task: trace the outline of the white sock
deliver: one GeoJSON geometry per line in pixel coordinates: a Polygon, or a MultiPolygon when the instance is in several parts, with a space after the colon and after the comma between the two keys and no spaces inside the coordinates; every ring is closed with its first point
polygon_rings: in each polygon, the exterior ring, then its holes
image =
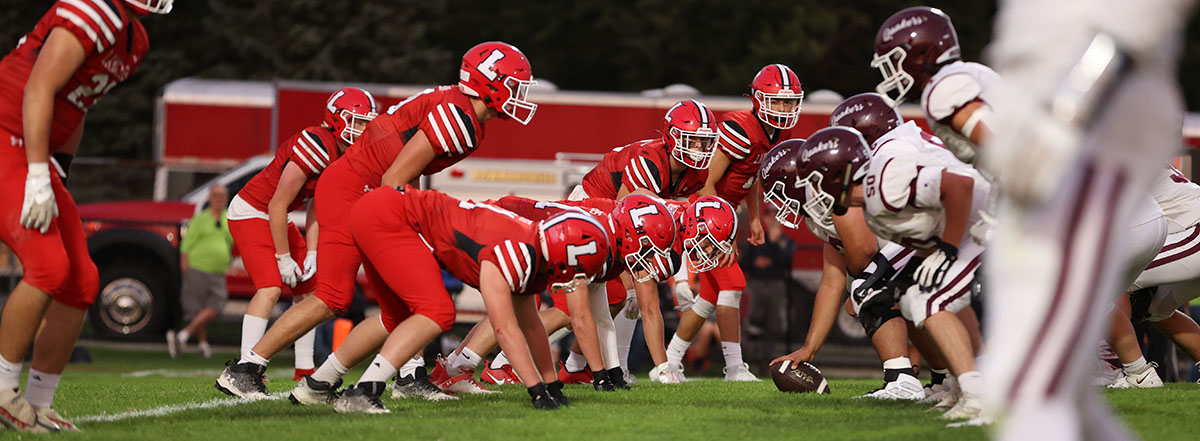
{"type": "Polygon", "coordinates": [[[349,370],[337,359],[336,354],[331,354],[321,366],[311,375],[314,380],[330,383],[334,383],[345,374],[349,370]]]}
{"type": "Polygon", "coordinates": [[[568,372],[579,372],[587,368],[587,359],[581,354],[571,351],[565,363],[565,367],[568,372]]]}
{"type": "Polygon", "coordinates": [[[499,369],[503,366],[510,363],[509,362],[506,355],[502,350],[490,363],[490,368],[495,369],[499,369]]]}
{"type": "Polygon", "coordinates": [[[23,368],[23,362],[12,363],[2,356],[0,356],[0,388],[7,390],[10,389],[16,389],[20,387],[19,378],[20,374],[23,368]]]}
{"type": "Polygon", "coordinates": [[[739,342],[723,342],[721,344],[722,351],[724,356],[727,367],[739,367],[744,364],[742,356],[742,349],[739,342]]]}
{"type": "Polygon", "coordinates": [[[177,333],[177,339],[179,343],[186,343],[190,337],[190,333],[185,329],[185,330],[182,330],[177,333]]]}
{"type": "Polygon", "coordinates": [[[295,350],[295,368],[309,370],[313,369],[315,365],[313,359],[314,355],[315,337],[316,328],[313,328],[296,340],[294,344],[295,350]]]}
{"type": "Polygon", "coordinates": [[[239,361],[243,362],[247,362],[257,364],[262,366],[266,366],[269,362],[269,360],[265,358],[258,355],[258,354],[251,350],[239,361]]]}
{"type": "Polygon", "coordinates": [[[468,348],[464,348],[462,352],[457,354],[452,354],[446,360],[446,367],[447,373],[451,376],[455,376],[467,371],[473,371],[481,360],[478,355],[468,348]]]}
{"type": "Polygon", "coordinates": [[[682,365],[682,361],[688,348],[690,347],[691,342],[684,340],[677,334],[674,334],[666,350],[667,361],[673,365],[682,365]]]}
{"type": "MultiPolygon", "coordinates": [[[[618,357],[620,364],[625,371],[629,371],[628,355],[630,350],[631,341],[636,327],[636,320],[629,319],[622,309],[613,319],[616,337],[616,342],[618,357]]],[[[637,307],[635,303],[632,307],[637,307]]]]}
{"type": "Polygon", "coordinates": [[[246,314],[243,318],[240,353],[243,359],[261,339],[265,333],[268,325],[268,319],[258,317],[246,314]]]}
{"type": "Polygon", "coordinates": [[[959,375],[957,380],[962,392],[963,396],[979,397],[983,392],[983,379],[981,373],[978,371],[971,371],[959,375]]]}
{"type": "Polygon", "coordinates": [[[1148,364],[1144,358],[1145,357],[1140,357],[1132,363],[1123,363],[1122,365],[1125,373],[1136,373],[1141,371],[1145,369],[1148,364]]]}
{"type": "Polygon", "coordinates": [[[360,379],[358,383],[379,382],[387,382],[392,376],[396,374],[397,370],[388,360],[381,355],[377,355],[371,363],[360,379]]]}
{"type": "Polygon", "coordinates": [[[890,369],[908,369],[912,367],[912,363],[910,359],[902,356],[890,359],[883,362],[883,367],[885,370],[890,369]]]}
{"type": "MultiPolygon", "coordinates": [[[[426,366],[422,356],[414,356],[403,364],[399,369],[399,373],[400,377],[415,376],[415,372],[417,368],[426,366]]],[[[396,369],[393,368],[392,372],[395,373],[396,369]]]]}
{"type": "Polygon", "coordinates": [[[25,399],[32,405],[36,407],[50,407],[60,380],[62,374],[50,374],[31,369],[29,372],[25,392],[25,399]]]}

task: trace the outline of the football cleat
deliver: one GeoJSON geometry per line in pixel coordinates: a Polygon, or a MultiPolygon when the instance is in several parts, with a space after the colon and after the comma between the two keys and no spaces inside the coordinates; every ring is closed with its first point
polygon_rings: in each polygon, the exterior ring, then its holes
{"type": "Polygon", "coordinates": [[[179,349],[177,339],[177,333],[173,330],[168,330],[166,333],[166,339],[169,356],[173,359],[177,359],[179,355],[179,349]]]}
{"type": "Polygon", "coordinates": [[[306,374],[297,384],[289,396],[289,401],[294,404],[301,405],[330,404],[336,402],[339,397],[338,389],[342,384],[342,379],[338,379],[332,384],[314,379],[306,374]]]}
{"type": "Polygon", "coordinates": [[[34,408],[40,421],[47,421],[58,426],[60,430],[67,431],[72,431],[79,432],[80,430],[75,425],[64,418],[51,407],[35,407],[34,408]]]}
{"type": "Polygon", "coordinates": [[[562,361],[559,361],[560,369],[558,370],[557,377],[562,383],[569,384],[591,384],[593,380],[593,374],[589,371],[586,368],[578,372],[572,372],[567,369],[562,361]]]}
{"type": "Polygon", "coordinates": [[[1109,388],[1122,389],[1136,388],[1140,389],[1164,387],[1164,385],[1156,370],[1157,366],[1157,362],[1150,362],[1142,370],[1135,372],[1125,372],[1124,376],[1114,381],[1108,385],[1109,388]]]}
{"type": "Polygon", "coordinates": [[[739,366],[728,366],[723,369],[725,376],[725,381],[734,382],[756,382],[760,380],[750,372],[747,363],[743,363],[739,366]]]}
{"type": "Polygon", "coordinates": [[[888,382],[881,388],[867,394],[855,398],[871,398],[885,400],[907,400],[918,401],[926,398],[925,391],[918,379],[909,374],[901,373],[895,381],[888,382]]]}
{"type": "Polygon", "coordinates": [[[240,363],[236,359],[227,362],[226,368],[220,375],[215,384],[216,389],[231,396],[250,399],[264,399],[269,398],[264,379],[265,366],[248,362],[240,363]]]}
{"type": "Polygon", "coordinates": [[[522,384],[519,378],[515,373],[510,364],[505,364],[496,369],[490,368],[490,362],[485,364],[484,368],[480,376],[482,381],[486,383],[495,385],[514,384],[522,384]]]}
{"type": "Polygon", "coordinates": [[[980,417],[982,409],[982,398],[975,396],[961,396],[953,407],[940,417],[944,419],[955,419],[970,420],[980,417]]]}
{"type": "Polygon", "coordinates": [[[445,358],[438,356],[434,370],[430,375],[430,379],[436,387],[449,394],[458,394],[462,393],[471,394],[489,394],[499,392],[490,390],[473,379],[474,371],[464,371],[458,375],[450,376],[445,366],[445,358]]]}
{"type": "Polygon", "coordinates": [[[432,383],[427,375],[424,367],[418,367],[413,375],[402,377],[397,376],[397,379],[391,395],[393,399],[399,399],[415,397],[423,398],[430,401],[458,400],[458,398],[447,394],[432,383]]]}
{"type": "Polygon", "coordinates": [[[295,368],[294,374],[293,381],[299,381],[305,377],[311,375],[315,373],[315,369],[305,369],[295,368]]]}
{"type": "Polygon", "coordinates": [[[649,374],[651,381],[656,381],[665,384],[677,384],[687,381],[682,371],[682,366],[673,366],[669,363],[663,363],[652,368],[649,374]]]}
{"type": "Polygon", "coordinates": [[[622,377],[625,381],[626,385],[630,385],[638,383],[639,381],[633,373],[627,370],[625,370],[622,377]]]}
{"type": "Polygon", "coordinates": [[[211,359],[213,352],[211,347],[207,341],[200,341],[197,346],[201,356],[204,359],[211,359]]]}
{"type": "Polygon", "coordinates": [[[345,391],[345,392],[336,402],[334,406],[334,410],[339,413],[353,413],[386,414],[391,412],[383,404],[380,397],[386,386],[386,382],[368,382],[356,384],[345,391]]]}
{"type": "Polygon", "coordinates": [[[45,433],[56,432],[61,429],[54,422],[41,418],[35,408],[29,404],[17,388],[9,390],[0,390],[0,423],[10,429],[24,432],[37,433],[45,433]]]}

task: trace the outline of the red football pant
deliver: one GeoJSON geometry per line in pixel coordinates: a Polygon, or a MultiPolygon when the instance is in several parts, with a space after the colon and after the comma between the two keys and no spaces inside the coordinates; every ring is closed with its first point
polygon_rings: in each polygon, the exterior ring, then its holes
{"type": "MultiPolygon", "coordinates": [[[[246,270],[250,276],[256,290],[273,287],[287,290],[283,284],[275,257],[275,249],[268,220],[256,218],[228,221],[229,229],[246,270]]],[[[307,252],[306,240],[294,223],[289,222],[287,226],[287,238],[291,256],[302,268],[307,252]]],[[[293,294],[305,294],[313,292],[316,287],[318,277],[314,276],[306,281],[297,283],[296,287],[290,289],[293,294]]]]}
{"type": "Polygon", "coordinates": [[[323,301],[335,315],[342,315],[353,299],[356,276],[363,259],[351,235],[348,220],[352,207],[367,192],[371,190],[371,186],[352,169],[347,161],[336,160],[323,171],[318,183],[314,197],[315,211],[320,227],[318,239],[317,280],[315,296],[323,301]]]}
{"type": "Polygon", "coordinates": [[[20,222],[26,174],[28,169],[24,148],[12,145],[12,141],[21,138],[0,129],[0,183],[6,191],[0,192],[0,238],[14,253],[21,263],[24,271],[22,281],[50,295],[58,302],[80,309],[88,309],[98,293],[98,271],[88,253],[86,238],[75,203],[56,173],[51,172],[51,185],[59,212],[45,234],[23,227],[20,222]]]}
{"type": "Polygon", "coordinates": [[[746,280],[740,266],[735,263],[725,266],[720,266],[709,271],[703,272],[698,275],[700,282],[700,297],[716,306],[718,300],[718,296],[721,291],[743,291],[746,286],[746,280]]]}
{"type": "MultiPolygon", "coordinates": [[[[605,282],[609,306],[610,305],[618,304],[626,300],[627,292],[619,278],[605,282]]],[[[554,307],[569,315],[570,315],[567,304],[566,292],[558,291],[550,291],[551,297],[553,299],[554,307]]],[[[586,287],[582,287],[578,289],[586,289],[586,287]]]]}
{"type": "Polygon", "coordinates": [[[350,224],[353,237],[365,259],[363,263],[368,282],[377,293],[377,300],[381,308],[384,327],[390,332],[400,323],[414,314],[425,316],[439,325],[444,333],[451,328],[456,318],[455,306],[442,280],[440,267],[429,247],[409,222],[404,203],[404,193],[391,187],[383,187],[364,196],[350,212],[350,224]]]}

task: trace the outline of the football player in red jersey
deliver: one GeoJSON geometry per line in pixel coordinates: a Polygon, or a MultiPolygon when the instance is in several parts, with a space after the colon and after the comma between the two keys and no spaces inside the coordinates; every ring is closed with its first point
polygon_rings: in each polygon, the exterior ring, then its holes
{"type": "MultiPolygon", "coordinates": [[[[256,290],[243,319],[241,353],[244,357],[265,333],[271,312],[286,285],[292,289],[294,302],[298,302],[315,289],[316,251],[319,223],[309,204],[307,239],[288,218],[288,213],[305,207],[312,198],[321,172],[344,153],[376,115],[376,102],[369,93],[361,89],[350,87],[335,91],[327,101],[324,119],[321,125],[309,127],[299,132],[280,145],[272,162],[246,184],[232,200],[228,208],[229,228],[256,290]]],[[[296,341],[296,381],[311,373],[314,367],[312,358],[315,333],[311,330],[296,341]]],[[[169,332],[168,343],[173,345],[172,336],[169,332]]]]}
{"type": "MultiPolygon", "coordinates": [[[[529,62],[517,48],[503,42],[485,42],[472,48],[464,55],[458,84],[428,89],[393,106],[370,123],[346,155],[330,164],[319,181],[315,195],[315,213],[322,230],[318,240],[317,285],[313,298],[303,301],[287,311],[238,363],[230,365],[218,380],[218,389],[240,396],[253,392],[232,385],[232,372],[237,371],[262,371],[270,357],[320,323],[344,312],[353,297],[354,280],[362,259],[350,233],[348,215],[354,203],[372,189],[382,186],[398,186],[414,183],[421,176],[435,173],[463,159],[471,153],[483,138],[485,122],[497,117],[528,124],[537,106],[526,100],[529,89],[534,83],[529,62]]],[[[387,334],[380,325],[361,332],[373,332],[376,341],[382,342],[387,334]]],[[[405,377],[417,367],[401,369],[405,377]]]]}
{"type": "MultiPolygon", "coordinates": [[[[663,137],[638,141],[615,149],[605,155],[601,162],[584,177],[582,184],[576,187],[569,198],[575,200],[590,197],[618,199],[630,193],[639,192],[669,199],[693,195],[702,188],[707,178],[707,169],[712,158],[718,135],[717,120],[711,110],[697,100],[683,100],[671,107],[664,117],[663,137]]],[[[661,372],[670,374],[675,371],[668,369],[661,313],[659,309],[656,287],[654,283],[635,283],[625,313],[617,316],[616,321],[622,365],[627,368],[626,360],[637,317],[641,316],[647,344],[656,368],[650,379],[678,383],[676,375],[656,375],[661,372]]]]}
{"type": "MultiPolygon", "coordinates": [[[[552,409],[569,404],[557,381],[544,328],[537,311],[536,294],[553,284],[586,284],[602,272],[609,259],[608,236],[598,220],[579,210],[566,211],[536,223],[496,206],[461,201],[437,192],[385,187],[371,192],[355,205],[351,214],[352,235],[365,256],[364,267],[369,281],[379,290],[380,320],[390,336],[357,384],[346,391],[334,404],[337,412],[388,413],[379,399],[387,380],[395,374],[398,366],[410,359],[438,335],[450,329],[456,316],[453,301],[443,286],[439,265],[467,284],[480,288],[499,345],[509,354],[515,370],[526,382],[535,409],[552,409]]],[[[265,391],[259,376],[249,375],[247,379],[257,382],[260,390],[265,391]]],[[[353,333],[343,346],[355,345],[353,333]]]]}
{"type": "Polygon", "coordinates": [[[166,14],[171,8],[170,0],[66,0],[55,2],[36,25],[0,63],[0,142],[9,143],[0,156],[0,184],[7,189],[0,198],[0,210],[5,212],[0,239],[12,249],[24,268],[23,278],[11,294],[0,320],[0,423],[15,430],[42,432],[76,428],[51,408],[54,392],[81,328],[85,314],[98,292],[98,272],[89,255],[82,226],[73,200],[62,182],[80,141],[86,112],[95,102],[138,68],[148,49],[147,34],[137,17],[153,12],[166,14]],[[36,343],[25,396],[19,392],[19,372],[31,344],[36,343]]]}
{"type": "MultiPolygon", "coordinates": [[[[799,77],[784,64],[771,64],[761,68],[750,85],[750,96],[753,102],[753,109],[729,112],[721,117],[718,147],[709,166],[708,179],[698,195],[716,195],[735,207],[745,200],[749,218],[749,243],[759,245],[765,241],[760,219],[760,194],[756,180],[759,167],[766,152],[780,141],[783,131],[793,128],[798,121],[803,94],[799,77]]],[[[726,381],[758,381],[743,361],[740,342],[740,299],[746,284],[745,276],[736,261],[736,252],[728,252],[717,266],[700,272],[700,297],[689,313],[685,312],[667,350],[668,360],[676,365],[680,364],[686,350],[704,322],[715,310],[721,337],[721,347],[726,361],[725,376],[726,381]]],[[[686,276],[676,281],[676,291],[690,290],[686,276]]]]}

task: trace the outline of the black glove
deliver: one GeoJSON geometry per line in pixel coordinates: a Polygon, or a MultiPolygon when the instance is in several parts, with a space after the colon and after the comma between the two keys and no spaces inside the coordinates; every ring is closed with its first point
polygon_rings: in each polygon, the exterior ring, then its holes
{"type": "Polygon", "coordinates": [[[608,370],[608,376],[610,381],[616,389],[631,390],[630,385],[626,382],[623,371],[620,366],[617,366],[608,370]]]}
{"type": "Polygon", "coordinates": [[[548,384],[547,388],[550,395],[560,406],[569,406],[570,402],[569,401],[562,391],[564,384],[561,380],[557,380],[548,384]]]}
{"type": "Polygon", "coordinates": [[[592,371],[593,377],[593,386],[596,391],[614,391],[615,388],[610,379],[607,371],[604,370],[592,371]]]}
{"type": "Polygon", "coordinates": [[[535,385],[527,388],[527,392],[531,397],[533,406],[537,409],[542,410],[554,410],[560,408],[559,404],[548,391],[548,386],[545,382],[540,382],[535,385]]]}
{"type": "Polygon", "coordinates": [[[956,262],[958,248],[936,237],[932,237],[936,247],[934,251],[926,257],[916,269],[914,275],[914,279],[922,292],[930,292],[940,287],[949,269],[956,262]]]}

